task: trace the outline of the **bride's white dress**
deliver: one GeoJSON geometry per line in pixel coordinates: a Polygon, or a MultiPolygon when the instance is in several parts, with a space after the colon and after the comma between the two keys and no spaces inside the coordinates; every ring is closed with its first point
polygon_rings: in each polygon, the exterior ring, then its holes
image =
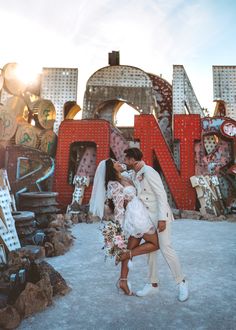
{"type": "Polygon", "coordinates": [[[126,237],[133,236],[137,238],[141,238],[145,233],[152,234],[155,232],[155,228],[149,216],[148,212],[146,208],[142,202],[136,195],[136,191],[135,187],[131,185],[123,187],[119,182],[115,181],[111,181],[108,183],[107,194],[108,198],[112,199],[115,206],[114,213],[115,220],[119,221],[124,231],[126,237]],[[126,210],[124,207],[124,202],[127,202],[126,210]]]}

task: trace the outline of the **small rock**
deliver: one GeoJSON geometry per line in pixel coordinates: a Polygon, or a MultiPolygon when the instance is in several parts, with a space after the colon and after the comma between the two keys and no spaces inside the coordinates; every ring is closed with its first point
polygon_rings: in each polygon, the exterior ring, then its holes
{"type": "Polygon", "coordinates": [[[35,260],[40,258],[44,258],[45,256],[45,250],[44,248],[40,246],[31,245],[27,245],[23,247],[14,251],[14,252],[18,254],[20,258],[22,258],[26,257],[30,259],[31,260],[35,260]]]}
{"type": "Polygon", "coordinates": [[[0,293],[0,309],[5,308],[7,306],[7,302],[8,298],[7,294],[0,293]]]}
{"type": "Polygon", "coordinates": [[[64,295],[70,291],[70,289],[67,285],[65,280],[64,279],[60,274],[60,273],[55,270],[51,265],[44,261],[43,261],[38,264],[38,265],[40,273],[43,277],[43,274],[48,273],[49,275],[50,281],[53,288],[53,296],[56,295],[64,295]]]}
{"type": "Polygon", "coordinates": [[[172,208],[172,212],[175,219],[177,219],[181,218],[181,210],[172,208]]]}
{"type": "Polygon", "coordinates": [[[67,213],[64,215],[65,221],[71,221],[72,220],[72,216],[74,216],[70,213],[67,213]]]}
{"type": "Polygon", "coordinates": [[[201,213],[197,211],[191,210],[182,210],[181,213],[181,218],[184,219],[194,219],[199,220],[201,217],[201,213]]]}
{"type": "Polygon", "coordinates": [[[64,222],[65,220],[65,216],[62,214],[56,214],[56,220],[64,222]]]}
{"type": "Polygon", "coordinates": [[[9,329],[14,329],[18,327],[21,321],[21,318],[18,312],[13,306],[9,305],[2,309],[0,309],[0,328],[9,329]]]}
{"type": "Polygon", "coordinates": [[[226,220],[226,216],[222,215],[221,215],[217,217],[217,220],[221,221],[226,220]]]}
{"type": "Polygon", "coordinates": [[[226,219],[230,222],[236,222],[236,214],[228,214],[226,217],[226,219]]]}
{"type": "MultiPolygon", "coordinates": [[[[1,280],[0,283],[0,301],[1,299],[1,294],[6,294],[8,293],[10,289],[10,285],[9,282],[8,282],[1,280]]],[[[6,278],[10,276],[5,274],[7,274],[7,272],[5,272],[3,273],[2,271],[3,279],[4,277],[6,278]]]]}
{"type": "Polygon", "coordinates": [[[25,289],[20,295],[17,299],[14,306],[23,319],[33,314],[43,310],[47,307],[49,303],[46,295],[45,292],[36,285],[32,283],[28,282],[26,285],[25,289]]]}
{"type": "Polygon", "coordinates": [[[70,220],[66,220],[65,225],[66,228],[71,228],[73,224],[74,223],[70,220]]]}
{"type": "Polygon", "coordinates": [[[62,255],[63,254],[69,250],[73,242],[73,239],[70,233],[66,231],[62,231],[61,229],[61,231],[57,233],[58,234],[54,236],[52,240],[52,244],[54,245],[55,255],[56,256],[62,255]]]}
{"type": "Polygon", "coordinates": [[[94,222],[94,219],[95,217],[89,214],[88,214],[86,218],[86,223],[89,223],[87,224],[92,223],[94,222]]]}
{"type": "Polygon", "coordinates": [[[51,228],[63,228],[64,226],[64,219],[62,220],[63,219],[58,219],[56,220],[55,220],[51,222],[50,222],[48,227],[51,228]]]}
{"type": "Polygon", "coordinates": [[[221,215],[217,216],[218,215],[208,214],[209,213],[202,215],[201,220],[217,221],[223,221],[227,219],[225,215],[221,215]]]}
{"type": "Polygon", "coordinates": [[[44,246],[45,250],[45,253],[47,257],[51,257],[54,256],[54,248],[53,244],[49,242],[45,242],[44,246]]]}
{"type": "Polygon", "coordinates": [[[53,242],[54,250],[54,256],[58,256],[63,255],[69,250],[69,247],[67,247],[61,242],[56,240],[53,242]]]}
{"type": "Polygon", "coordinates": [[[48,305],[51,305],[52,303],[53,292],[53,288],[51,284],[50,277],[48,273],[45,273],[41,274],[42,277],[40,281],[35,284],[45,293],[45,294],[48,300],[48,305]]]}
{"type": "Polygon", "coordinates": [[[79,224],[80,223],[87,222],[87,214],[83,212],[81,212],[77,215],[78,219],[79,224]]]}
{"type": "Polygon", "coordinates": [[[89,211],[89,204],[82,204],[84,205],[80,205],[80,210],[85,213],[87,214],[89,211]]]}
{"type": "Polygon", "coordinates": [[[71,220],[73,224],[77,224],[79,221],[78,214],[72,214],[71,219],[71,220]]]}
{"type": "Polygon", "coordinates": [[[55,235],[53,234],[57,232],[56,228],[46,228],[44,231],[47,236],[53,235],[55,235]]]}

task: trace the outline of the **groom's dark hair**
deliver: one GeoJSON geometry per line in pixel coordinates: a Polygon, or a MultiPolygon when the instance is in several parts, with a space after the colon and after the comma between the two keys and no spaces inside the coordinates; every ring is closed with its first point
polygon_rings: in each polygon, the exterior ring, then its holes
{"type": "Polygon", "coordinates": [[[137,148],[133,147],[135,148],[129,148],[124,150],[124,152],[126,156],[126,157],[130,158],[134,158],[137,161],[141,161],[143,157],[143,154],[141,150],[137,148]]]}

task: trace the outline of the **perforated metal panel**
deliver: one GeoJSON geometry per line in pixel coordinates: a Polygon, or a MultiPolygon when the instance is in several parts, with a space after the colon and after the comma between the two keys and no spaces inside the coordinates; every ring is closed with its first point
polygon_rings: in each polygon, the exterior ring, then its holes
{"type": "Polygon", "coordinates": [[[6,245],[10,252],[18,248],[20,248],[20,244],[16,230],[15,226],[15,222],[12,216],[10,207],[11,205],[11,198],[8,189],[5,187],[0,187],[0,209],[1,213],[0,222],[0,236],[3,241],[6,245]]]}
{"type": "Polygon", "coordinates": [[[100,118],[100,111],[102,106],[108,102],[120,101],[129,104],[142,113],[153,113],[156,108],[153,86],[150,78],[147,73],[136,67],[126,66],[118,65],[120,66],[111,66],[103,68],[94,73],[88,80],[84,98],[82,118],[85,119],[96,119],[100,118]]]}
{"type": "Polygon", "coordinates": [[[111,66],[103,68],[95,72],[90,78],[87,83],[87,87],[100,86],[123,87],[152,87],[152,82],[144,71],[135,67],[118,65],[119,66],[111,66]]]}
{"type": "Polygon", "coordinates": [[[232,118],[232,119],[236,119],[236,66],[213,66],[213,96],[215,101],[219,100],[223,100],[225,102],[226,108],[226,116],[232,118]]]}
{"type": "Polygon", "coordinates": [[[173,68],[173,82],[172,86],[173,94],[173,114],[187,114],[185,113],[194,114],[199,114],[203,118],[204,114],[197,98],[192,87],[191,83],[183,66],[181,65],[174,65],[173,68]]]}
{"type": "Polygon", "coordinates": [[[204,136],[204,143],[205,149],[207,153],[208,154],[212,153],[216,148],[217,146],[218,140],[216,136],[214,135],[206,135],[208,136],[204,136]]]}
{"type": "Polygon", "coordinates": [[[42,81],[41,86],[40,97],[51,100],[54,105],[56,109],[56,120],[54,126],[54,131],[57,133],[61,122],[64,118],[63,110],[63,106],[66,101],[76,101],[77,99],[78,72],[78,68],[43,68],[42,81]]]}

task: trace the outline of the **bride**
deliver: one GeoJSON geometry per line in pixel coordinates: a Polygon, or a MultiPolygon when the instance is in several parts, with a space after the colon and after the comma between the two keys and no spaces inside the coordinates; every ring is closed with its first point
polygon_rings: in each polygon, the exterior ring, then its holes
{"type": "Polygon", "coordinates": [[[121,263],[121,268],[120,277],[117,283],[117,287],[123,291],[126,295],[133,295],[130,284],[128,281],[128,275],[129,271],[128,262],[135,256],[152,252],[159,249],[158,238],[155,227],[151,221],[146,208],[140,199],[136,195],[136,190],[131,180],[121,174],[124,170],[123,167],[119,162],[109,158],[109,159],[101,161],[98,166],[95,174],[93,188],[90,201],[90,212],[93,214],[103,218],[104,212],[104,204],[106,199],[108,197],[110,206],[114,213],[114,219],[119,222],[123,230],[128,241],[127,249],[120,255],[116,257],[116,264],[121,263]],[[144,243],[140,244],[140,243],[143,238],[144,243]]]}

